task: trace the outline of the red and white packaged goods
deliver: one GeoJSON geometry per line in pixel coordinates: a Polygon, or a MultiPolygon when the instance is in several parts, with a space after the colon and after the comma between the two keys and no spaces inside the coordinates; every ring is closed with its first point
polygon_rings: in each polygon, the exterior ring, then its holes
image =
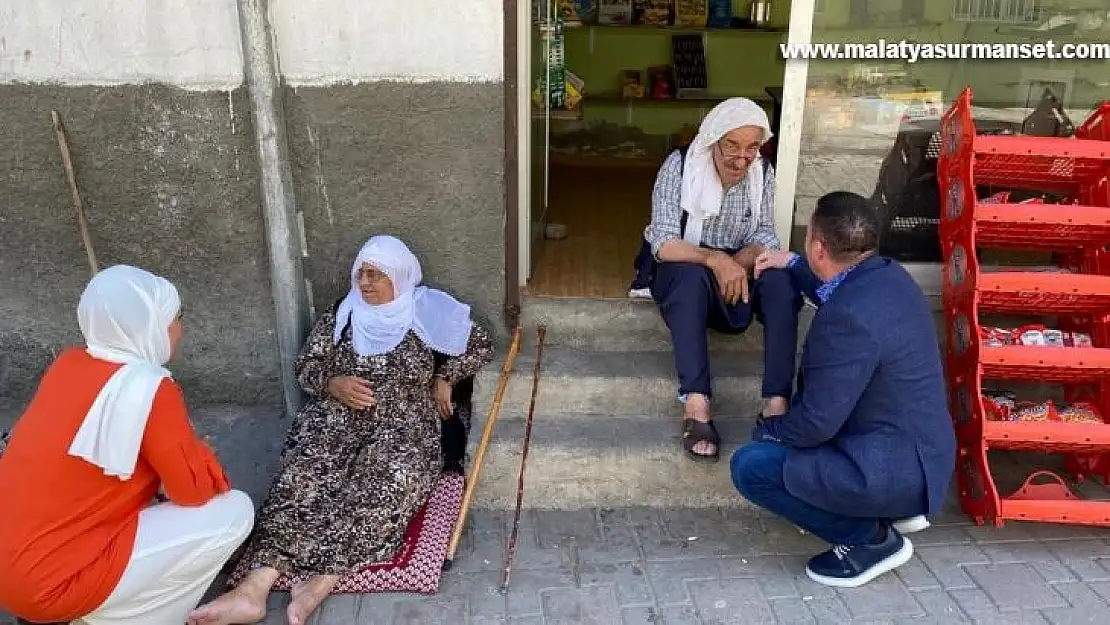
{"type": "Polygon", "coordinates": [[[1090,335],[1082,332],[1069,332],[1051,328],[1041,325],[1026,325],[1015,329],[983,327],[981,331],[985,344],[992,347],[1009,346],[1079,347],[1093,347],[1090,335]]]}

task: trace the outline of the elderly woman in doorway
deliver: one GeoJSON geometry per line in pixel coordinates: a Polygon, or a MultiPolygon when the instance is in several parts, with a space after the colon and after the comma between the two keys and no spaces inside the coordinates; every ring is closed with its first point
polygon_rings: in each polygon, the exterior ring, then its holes
{"type": "Polygon", "coordinates": [[[759,157],[761,148],[772,136],[766,112],[750,99],[734,98],[720,103],[705,117],[690,148],[673,152],[662,165],[653,190],[652,221],[646,229],[632,293],[648,293],[655,300],[671,333],[679,385],[679,400],[684,404],[683,447],[691,458],[701,461],[718,461],[720,438],[711,418],[710,401],[712,396],[707,329],[733,334],[743,333],[755,318],[764,326],[763,416],[786,413],[793,386],[798,318],[803,299],[784,270],[770,270],[753,279],[753,264],[762,252],[781,248],[773,223],[775,184],[773,168],[759,157]]]}
{"type": "Polygon", "coordinates": [[[179,294],[170,282],[140,269],[121,265],[102,270],[89,282],[78,303],[77,316],[87,347],[66,349],[47,370],[33,399],[13,430],[0,459],[0,608],[33,622],[70,621],[83,625],[181,625],[253,525],[254,507],[246,494],[230,490],[223,468],[204,442],[198,439],[189,420],[181,390],[164,367],[177,350],[182,333],[179,294]],[[160,489],[167,501],[153,503],[160,489]]]}
{"type": "MultiPolygon", "coordinates": [[[[465,416],[452,409],[452,389],[472,378],[492,357],[493,349],[489,335],[471,321],[470,308],[443,292],[421,286],[422,272],[416,257],[399,239],[379,235],[366,242],[352,266],[349,292],[333,311],[320,316],[297,361],[298,379],[312,399],[296,417],[283,452],[280,472],[262,509],[257,533],[246,553],[253,569],[236,588],[190,615],[191,625],[257,622],[265,616],[267,594],[283,571],[309,576],[306,583],[294,587],[287,615],[291,625],[303,625],[343,574],[392,557],[401,544],[407,524],[432,492],[443,467],[441,428],[465,416]]],[[[450,462],[461,471],[461,456],[450,462]]]]}

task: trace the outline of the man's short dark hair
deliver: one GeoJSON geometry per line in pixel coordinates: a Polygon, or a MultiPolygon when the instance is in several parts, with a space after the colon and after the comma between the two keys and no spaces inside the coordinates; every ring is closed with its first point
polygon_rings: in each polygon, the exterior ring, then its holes
{"type": "Polygon", "coordinates": [[[875,251],[879,248],[880,222],[877,209],[869,200],[857,194],[844,191],[837,191],[825,195],[818,200],[811,222],[812,236],[823,243],[834,260],[845,261],[862,254],[875,251]]]}

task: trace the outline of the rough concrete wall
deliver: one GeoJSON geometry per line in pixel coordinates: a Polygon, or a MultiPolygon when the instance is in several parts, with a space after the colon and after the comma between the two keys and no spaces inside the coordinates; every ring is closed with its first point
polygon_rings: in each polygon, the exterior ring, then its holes
{"type": "MultiPolygon", "coordinates": [[[[280,389],[254,140],[243,82],[243,62],[235,0],[109,0],[76,13],[68,0],[42,0],[0,6],[0,400],[24,400],[57,350],[79,340],[74,307],[88,275],[74,213],[50,124],[50,109],[59,110],[69,130],[75,164],[101,263],[133,263],[171,278],[182,292],[188,331],[183,357],[172,367],[194,402],[277,403],[280,389]]],[[[353,255],[363,240],[378,231],[403,236],[424,262],[426,279],[471,303],[481,321],[500,331],[504,296],[502,36],[501,0],[479,0],[460,11],[446,11],[436,1],[271,0],[271,18],[282,76],[291,87],[285,94],[298,204],[306,225],[306,269],[318,307],[339,297],[353,255]]]]}
{"type": "Polygon", "coordinates": [[[57,349],[80,340],[75,314],[76,303],[89,275],[74,210],[51,125],[50,111],[57,108],[66,124],[78,182],[86,204],[94,244],[101,266],[119,263],[135,264],[171,279],[181,292],[187,333],[182,356],[172,367],[195,401],[242,402],[274,401],[278,386],[264,237],[259,206],[257,171],[244,93],[191,92],[164,86],[86,87],[0,86],[0,201],[0,393],[25,398],[57,349]]]}
{"type": "Polygon", "coordinates": [[[472,305],[476,317],[497,333],[503,332],[504,271],[503,70],[503,5],[501,0],[475,0],[448,12],[438,0],[367,2],[360,0],[272,0],[271,15],[282,74],[287,85],[285,108],[292,153],[298,210],[303,213],[308,249],[305,268],[317,310],[330,305],[346,291],[350,265],[362,242],[376,233],[391,233],[406,241],[422,261],[427,283],[447,289],[472,305]]]}
{"type": "Polygon", "coordinates": [[[58,110],[66,124],[78,182],[87,206],[94,243],[101,264],[131,263],[169,277],[181,291],[187,323],[183,357],[172,367],[194,402],[274,402],[279,391],[256,163],[243,79],[235,0],[111,0],[78,12],[66,0],[40,0],[0,6],[0,396],[18,402],[30,395],[40,373],[60,347],[80,341],[74,309],[88,274],[75,214],[51,124],[50,109],[58,110]]]}
{"type": "Polygon", "coordinates": [[[303,211],[308,243],[306,277],[311,281],[316,310],[329,306],[349,288],[349,270],[355,254],[366,239],[377,233],[393,234],[405,240],[422,261],[426,282],[446,289],[472,305],[476,318],[500,333],[504,292],[504,218],[502,102],[500,85],[448,83],[377,83],[358,85],[288,89],[285,101],[299,211],[303,211]]]}

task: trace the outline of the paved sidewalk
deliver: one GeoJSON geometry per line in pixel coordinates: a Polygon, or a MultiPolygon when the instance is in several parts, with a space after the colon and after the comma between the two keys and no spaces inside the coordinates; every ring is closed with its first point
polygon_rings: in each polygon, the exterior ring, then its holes
{"type": "MultiPolygon", "coordinates": [[[[502,547],[510,520],[504,515],[477,514],[451,571],[445,573],[440,593],[431,597],[377,595],[332,598],[321,609],[313,625],[425,624],[603,625],[848,624],[1004,623],[1008,625],[1107,623],[1110,608],[1110,531],[1078,527],[1012,523],[1001,529],[972,526],[952,514],[933,527],[912,537],[918,552],[911,563],[861,589],[838,591],[817,585],[804,576],[805,559],[824,546],[779,520],[747,511],[628,509],[525,513],[509,594],[499,594],[502,547]]],[[[286,595],[274,596],[267,624],[282,624],[286,595]]]]}
{"type": "MultiPolygon", "coordinates": [[[[389,595],[337,596],[324,603],[311,625],[411,624],[416,625],[569,625],[884,624],[977,623],[1005,625],[1107,623],[1110,603],[1110,531],[1078,527],[1012,523],[1001,529],[971,526],[954,514],[912,538],[918,550],[911,563],[861,589],[839,591],[813,584],[803,573],[804,562],[821,544],[780,521],[747,511],[622,509],[524,514],[510,591],[506,597],[498,593],[503,543],[510,518],[478,511],[438,595],[427,597],[389,595]]],[[[285,593],[273,595],[267,625],[284,624],[285,593]]],[[[11,623],[0,614],[0,625],[11,623]]]]}
{"type": "MultiPolygon", "coordinates": [[[[1012,625],[1110,623],[1110,530],[1045,524],[1010,523],[1000,529],[972,526],[952,501],[931,529],[912,536],[917,555],[909,564],[861,589],[838,591],[814,584],[804,574],[805,560],[826,546],[777,519],[749,509],[668,509],[646,508],[525,512],[510,591],[506,597],[499,593],[502,553],[512,515],[474,511],[452,570],[445,573],[439,594],[427,597],[389,595],[337,596],[324,603],[311,625],[419,624],[424,625],[578,625],[869,624],[992,623],[1012,625]]],[[[274,467],[285,421],[273,418],[273,407],[222,407],[198,412],[199,429],[216,440],[236,484],[261,501],[274,467]]],[[[267,625],[282,624],[287,594],[273,595],[267,625]]],[[[1028,474],[1028,466],[1016,464],[998,477],[1018,478],[1028,474]]],[[[0,408],[0,427],[10,421],[15,411],[0,408]]],[[[12,619],[0,613],[0,625],[10,625],[12,619]]],[[[1108,497],[1105,489],[1087,496],[1108,497]]]]}

